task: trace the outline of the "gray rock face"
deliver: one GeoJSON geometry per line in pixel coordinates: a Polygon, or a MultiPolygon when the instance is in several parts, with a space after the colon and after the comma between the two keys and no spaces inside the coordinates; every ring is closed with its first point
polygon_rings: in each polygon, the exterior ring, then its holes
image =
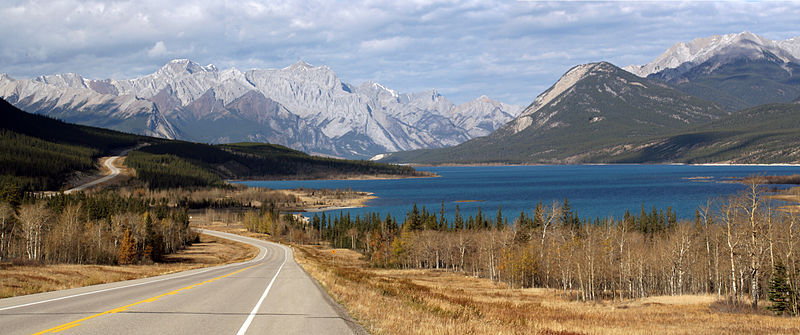
{"type": "Polygon", "coordinates": [[[625,66],[624,69],[641,77],[646,77],[667,70],[670,74],[667,80],[680,75],[695,66],[715,58],[716,63],[723,63],[732,59],[744,57],[755,59],[773,56],[784,62],[792,62],[797,63],[800,58],[800,36],[781,41],[771,40],[747,31],[738,34],[715,35],[705,38],[697,38],[687,43],[683,42],[676,43],[653,61],[647,64],[625,66]]]}
{"type": "Polygon", "coordinates": [[[485,136],[512,119],[521,111],[521,107],[501,103],[485,97],[457,106],[433,90],[414,94],[400,94],[377,83],[368,82],[356,87],[342,82],[330,68],[299,62],[283,69],[255,69],[243,72],[233,68],[221,71],[212,65],[203,66],[185,59],[172,60],[153,74],[131,79],[90,80],[75,74],[48,75],[32,79],[16,80],[5,75],[0,76],[0,96],[26,111],[53,116],[67,121],[168,138],[219,143],[239,141],[257,141],[275,143],[312,153],[351,158],[367,158],[379,153],[454,145],[478,136],[485,136]]]}
{"type": "Polygon", "coordinates": [[[677,43],[651,63],[639,66],[630,66],[625,69],[639,76],[661,80],[684,92],[706,100],[713,101],[729,111],[734,111],[770,103],[787,103],[796,98],[800,93],[800,37],[779,41],[772,40],[747,32],[718,36],[699,38],[687,43],[677,43]]]}

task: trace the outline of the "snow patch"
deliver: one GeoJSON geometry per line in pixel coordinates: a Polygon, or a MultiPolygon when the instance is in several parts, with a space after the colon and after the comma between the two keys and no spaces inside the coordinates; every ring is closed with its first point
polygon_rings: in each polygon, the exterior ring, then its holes
{"type": "Polygon", "coordinates": [[[378,154],[368,159],[371,161],[377,161],[389,156],[389,154],[378,154]]]}
{"type": "Polygon", "coordinates": [[[725,52],[769,51],[785,61],[797,61],[800,57],[800,37],[795,37],[782,41],[771,40],[749,32],[745,31],[737,34],[716,35],[704,38],[698,38],[688,42],[678,42],[669,48],[652,62],[642,65],[630,65],[622,68],[640,77],[644,77],[668,69],[675,69],[686,63],[699,64],[725,52]]]}

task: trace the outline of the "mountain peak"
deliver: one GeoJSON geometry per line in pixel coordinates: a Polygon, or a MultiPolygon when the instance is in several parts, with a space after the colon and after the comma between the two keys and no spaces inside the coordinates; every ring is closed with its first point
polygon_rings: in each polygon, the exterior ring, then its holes
{"type": "Polygon", "coordinates": [[[10,82],[16,81],[15,80],[15,79],[11,77],[6,73],[2,73],[1,75],[0,73],[0,85],[10,82]]]}
{"type": "Polygon", "coordinates": [[[159,70],[158,72],[171,74],[176,75],[186,73],[191,74],[199,72],[216,72],[217,68],[212,64],[206,66],[202,66],[197,63],[192,61],[188,59],[175,59],[170,61],[159,70]]]}
{"type": "Polygon", "coordinates": [[[302,60],[298,60],[297,62],[293,64],[286,68],[284,69],[293,70],[306,70],[314,68],[314,66],[302,60]]]}
{"type": "Polygon", "coordinates": [[[800,58],[800,39],[793,38],[782,41],[771,40],[748,31],[723,35],[715,35],[703,38],[696,38],[689,42],[679,42],[674,44],[652,62],[642,65],[630,65],[623,68],[628,71],[641,77],[645,77],[665,70],[686,67],[685,64],[697,65],[716,57],[722,57],[726,59],[741,58],[757,59],[763,58],[766,51],[778,57],[783,61],[794,61],[800,58]]]}

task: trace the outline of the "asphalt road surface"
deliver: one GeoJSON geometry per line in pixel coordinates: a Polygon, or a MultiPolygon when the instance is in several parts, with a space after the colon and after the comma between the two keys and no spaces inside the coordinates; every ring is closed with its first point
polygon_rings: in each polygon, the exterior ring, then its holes
{"type": "Polygon", "coordinates": [[[10,298],[0,299],[0,334],[199,334],[367,334],[364,330],[347,315],[294,260],[291,249],[282,245],[241,236],[211,231],[205,233],[255,245],[261,249],[257,257],[250,261],[148,278],[10,298]]]}
{"type": "Polygon", "coordinates": [[[65,194],[69,194],[74,192],[83,190],[90,187],[94,186],[112,179],[120,174],[120,170],[112,164],[122,156],[113,156],[106,160],[104,165],[109,169],[111,173],[107,175],[95,180],[78,186],[68,190],[63,193],[65,194]]]}

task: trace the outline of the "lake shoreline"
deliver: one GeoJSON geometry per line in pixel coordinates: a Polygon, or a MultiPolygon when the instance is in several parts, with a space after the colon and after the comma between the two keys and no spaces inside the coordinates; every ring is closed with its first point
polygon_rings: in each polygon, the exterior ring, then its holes
{"type": "Polygon", "coordinates": [[[228,179],[224,181],[229,184],[236,183],[240,183],[254,181],[339,181],[362,180],[399,180],[410,179],[433,178],[437,178],[441,177],[440,175],[433,173],[428,174],[411,176],[397,175],[364,175],[342,176],[334,176],[329,178],[325,177],[317,178],[271,178],[233,179],[228,179]]]}
{"type": "Polygon", "coordinates": [[[800,163],[589,163],[567,164],[537,164],[529,163],[523,164],[501,163],[485,163],[463,164],[454,163],[434,164],[403,163],[403,165],[414,167],[522,167],[529,166],[533,167],[550,166],[711,166],[715,167],[719,166],[744,167],[800,167],[800,163]]]}
{"type": "Polygon", "coordinates": [[[347,191],[324,189],[280,189],[280,191],[297,198],[301,204],[298,209],[299,212],[307,212],[311,213],[335,210],[351,209],[358,208],[367,207],[366,203],[371,200],[379,198],[371,192],[366,192],[346,190],[347,191]]]}
{"type": "Polygon", "coordinates": [[[518,166],[448,167],[419,168],[437,173],[440,178],[391,180],[337,180],[254,182],[245,183],[251,187],[262,187],[274,189],[298,189],[356,190],[373,193],[377,197],[349,203],[333,203],[317,204],[308,200],[305,206],[298,206],[307,211],[350,211],[353,215],[373,212],[403,218],[414,205],[438,213],[443,203],[447,218],[453,219],[457,206],[461,215],[471,215],[478,212],[495,213],[501,206],[503,213],[530,213],[540,201],[548,205],[556,201],[561,202],[566,198],[574,211],[583,217],[620,218],[628,211],[637,213],[643,205],[648,211],[653,207],[665,210],[670,207],[677,212],[680,219],[691,219],[699,206],[707,203],[708,199],[733,195],[743,190],[744,186],[735,180],[758,174],[797,174],[797,167],[775,166],[726,166],[663,165],[570,165],[523,167],[518,166]]]}

